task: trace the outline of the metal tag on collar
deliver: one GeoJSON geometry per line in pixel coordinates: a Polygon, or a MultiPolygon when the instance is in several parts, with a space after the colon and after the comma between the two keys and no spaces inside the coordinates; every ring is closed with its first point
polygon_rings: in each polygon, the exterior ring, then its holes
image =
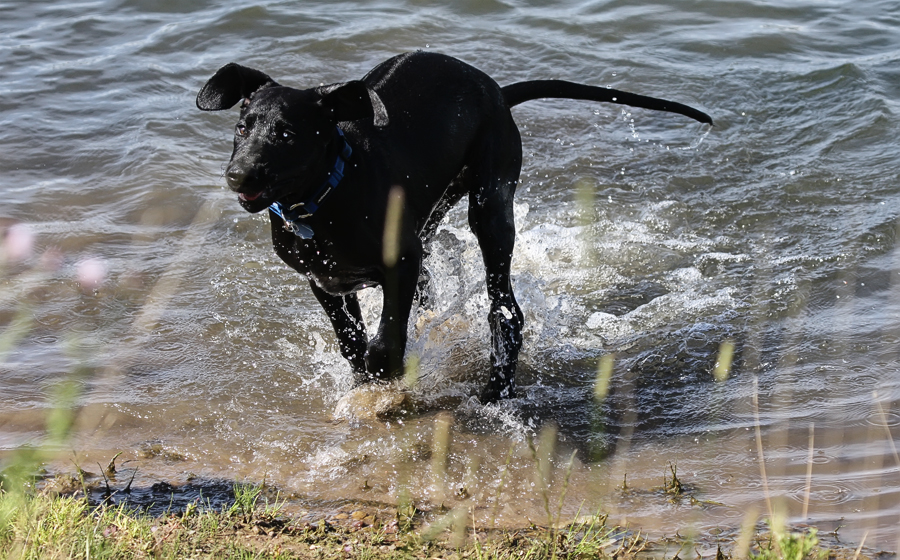
{"type": "Polygon", "coordinates": [[[281,218],[284,224],[284,229],[303,239],[313,239],[314,233],[311,227],[305,224],[295,221],[299,218],[290,219],[286,216],[283,208],[281,204],[275,201],[269,208],[273,212],[281,218]]]}
{"type": "Polygon", "coordinates": [[[312,239],[314,235],[312,228],[305,224],[286,220],[284,225],[285,229],[291,232],[302,239],[312,239]]]}

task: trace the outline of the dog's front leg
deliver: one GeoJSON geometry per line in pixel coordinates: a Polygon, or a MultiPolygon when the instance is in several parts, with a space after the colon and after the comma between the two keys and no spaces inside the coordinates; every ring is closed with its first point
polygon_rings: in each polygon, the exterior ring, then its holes
{"type": "Polygon", "coordinates": [[[315,282],[310,281],[310,285],[314,294],[326,312],[331,322],[337,337],[341,353],[349,362],[354,370],[356,385],[366,381],[366,365],[367,337],[363,320],[357,297],[354,293],[343,296],[337,296],[329,294],[317,286],[315,282]]]}
{"type": "Polygon", "coordinates": [[[417,286],[421,261],[421,256],[416,257],[408,256],[401,259],[395,266],[388,269],[383,286],[384,300],[381,318],[378,331],[369,344],[365,359],[367,372],[372,378],[385,379],[395,377],[402,373],[404,353],[407,341],[407,330],[410,313],[417,286]]]}

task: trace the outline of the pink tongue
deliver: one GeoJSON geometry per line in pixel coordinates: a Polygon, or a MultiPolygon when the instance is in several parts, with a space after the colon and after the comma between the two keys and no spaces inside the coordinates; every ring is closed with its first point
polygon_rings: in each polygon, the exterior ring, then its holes
{"type": "Polygon", "coordinates": [[[260,192],[261,193],[249,194],[239,193],[239,197],[241,200],[248,201],[252,201],[260,197],[262,193],[260,192]]]}

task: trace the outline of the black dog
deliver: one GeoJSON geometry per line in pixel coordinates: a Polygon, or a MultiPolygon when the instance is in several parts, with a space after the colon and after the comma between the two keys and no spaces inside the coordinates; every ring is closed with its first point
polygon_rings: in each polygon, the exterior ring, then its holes
{"type": "Polygon", "coordinates": [[[262,72],[232,63],[221,68],[200,90],[196,105],[203,110],[224,110],[242,101],[232,157],[224,175],[245,210],[254,213],[268,208],[275,251],[287,264],[308,278],[312,290],[333,323],[342,354],[352,366],[358,383],[395,376],[402,368],[408,320],[415,297],[423,298],[425,277],[420,277],[430,238],[448,210],[466,194],[469,200],[469,222],[482,250],[490,301],[491,375],[480,399],[485,403],[515,396],[514,376],[522,340],[523,316],[513,294],[509,272],[514,245],[513,198],[523,161],[520,135],[509,108],[536,98],[564,98],[611,102],[678,113],[712,125],[711,117],[686,105],[609,89],[558,81],[529,81],[501,87],[486,74],[452,57],[418,51],[397,56],[377,66],[361,80],[302,90],[281,86],[262,72]],[[355,291],[378,284],[384,288],[384,305],[377,335],[368,342],[355,291]]]}

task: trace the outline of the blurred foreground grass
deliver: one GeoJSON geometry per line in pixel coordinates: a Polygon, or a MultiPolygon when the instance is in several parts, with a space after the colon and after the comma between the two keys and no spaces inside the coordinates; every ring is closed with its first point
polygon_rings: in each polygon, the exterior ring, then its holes
{"type": "Polygon", "coordinates": [[[743,535],[731,544],[705,548],[684,538],[649,541],[639,533],[607,526],[604,516],[588,516],[561,528],[532,527],[518,530],[490,530],[446,523],[446,515],[425,515],[414,508],[397,508],[392,515],[376,515],[363,509],[314,521],[285,514],[279,499],[269,500],[260,486],[236,484],[233,501],[217,510],[193,504],[182,511],[153,516],[123,504],[102,503],[92,506],[86,497],[43,492],[17,485],[7,476],[0,498],[0,558],[20,559],[69,558],[251,558],[255,559],[308,558],[333,559],[410,558],[538,559],[600,558],[619,559],[642,558],[747,558],[755,560],[833,558],[859,558],[859,551],[819,549],[815,529],[802,533],[756,533],[743,535]]]}

